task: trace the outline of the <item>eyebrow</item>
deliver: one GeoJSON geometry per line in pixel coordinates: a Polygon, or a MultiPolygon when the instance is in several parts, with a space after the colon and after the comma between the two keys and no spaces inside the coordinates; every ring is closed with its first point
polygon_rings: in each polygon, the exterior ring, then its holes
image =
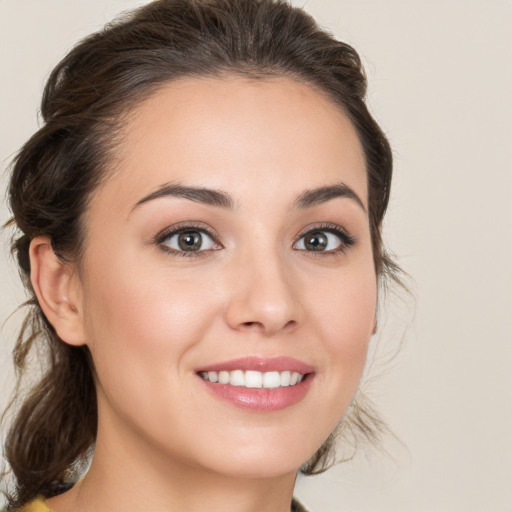
{"type": "MultiPolygon", "coordinates": [[[[235,201],[228,193],[218,190],[201,187],[196,187],[186,186],[179,184],[165,184],[153,192],[139,200],[134,206],[132,210],[143,204],[153,200],[165,197],[174,197],[187,199],[191,201],[222,208],[231,209],[235,209],[235,201]]],[[[292,210],[305,209],[328,201],[337,198],[347,198],[353,200],[366,212],[364,204],[355,191],[344,183],[341,182],[334,185],[303,191],[294,202],[292,210]]]]}
{"type": "Polygon", "coordinates": [[[353,189],[342,182],[333,185],[317,188],[318,189],[307,190],[300,194],[294,203],[293,209],[305,209],[328,201],[337,198],[346,198],[354,200],[362,209],[366,213],[366,209],[363,202],[353,189]]]}
{"type": "Polygon", "coordinates": [[[217,190],[205,188],[185,186],[178,184],[165,184],[155,191],[144,197],[135,204],[132,210],[143,204],[153,200],[165,197],[173,197],[182,198],[212,206],[230,209],[234,209],[234,202],[230,195],[224,192],[217,190]]]}

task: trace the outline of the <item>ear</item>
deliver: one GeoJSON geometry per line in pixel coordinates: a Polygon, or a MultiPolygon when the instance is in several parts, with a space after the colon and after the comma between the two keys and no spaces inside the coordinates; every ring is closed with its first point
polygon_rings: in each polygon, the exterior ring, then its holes
{"type": "Polygon", "coordinates": [[[31,270],[31,283],[39,303],[46,317],[53,327],[60,339],[69,344],[77,346],[85,344],[85,337],[82,314],[81,285],[74,265],[64,262],[56,256],[53,250],[50,239],[45,236],[35,237],[31,242],[29,251],[31,270]]]}

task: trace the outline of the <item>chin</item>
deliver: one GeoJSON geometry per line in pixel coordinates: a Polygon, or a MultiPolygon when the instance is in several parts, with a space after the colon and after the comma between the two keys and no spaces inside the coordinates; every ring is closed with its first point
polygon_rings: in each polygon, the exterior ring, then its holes
{"type": "Polygon", "coordinates": [[[296,474],[305,460],[287,457],[277,457],[267,452],[264,447],[260,447],[261,453],[258,457],[244,457],[229,461],[225,461],[222,467],[217,467],[217,472],[234,478],[253,479],[267,479],[296,474]]]}
{"type": "Polygon", "coordinates": [[[215,455],[210,451],[207,456],[208,460],[203,460],[203,464],[210,467],[215,472],[229,476],[239,478],[256,479],[275,478],[286,475],[295,474],[300,468],[315,452],[319,446],[309,444],[298,438],[291,442],[267,442],[261,437],[258,443],[243,446],[232,443],[228,450],[223,450],[222,456],[215,455]]]}

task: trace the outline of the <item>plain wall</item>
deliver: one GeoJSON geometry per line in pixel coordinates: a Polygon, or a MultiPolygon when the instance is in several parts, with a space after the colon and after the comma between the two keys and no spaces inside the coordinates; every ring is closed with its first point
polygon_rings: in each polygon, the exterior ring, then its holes
{"type": "MultiPolygon", "coordinates": [[[[322,24],[346,42],[353,44],[364,58],[370,84],[369,105],[392,142],[395,154],[395,180],[386,228],[386,240],[415,281],[416,306],[413,324],[407,329],[400,355],[383,365],[368,389],[400,442],[386,444],[391,456],[369,451],[317,478],[301,478],[296,491],[312,512],[512,512],[512,3],[509,0],[312,0],[294,3],[305,6],[322,24]]],[[[15,152],[37,127],[36,113],[45,79],[53,66],[78,39],[98,28],[120,11],[146,2],[132,0],[0,0],[0,186],[5,189],[5,168],[15,152]]],[[[3,322],[25,297],[8,252],[8,237],[4,232],[0,252],[0,322],[3,322]]],[[[20,316],[15,315],[4,324],[0,334],[0,406],[6,406],[14,377],[9,359],[20,316]]],[[[401,332],[401,323],[409,323],[412,305],[396,309],[387,330],[388,337],[401,332]]],[[[0,223],[10,217],[2,197],[0,223]]],[[[386,331],[379,343],[397,347],[397,339],[386,339],[386,331]]]]}

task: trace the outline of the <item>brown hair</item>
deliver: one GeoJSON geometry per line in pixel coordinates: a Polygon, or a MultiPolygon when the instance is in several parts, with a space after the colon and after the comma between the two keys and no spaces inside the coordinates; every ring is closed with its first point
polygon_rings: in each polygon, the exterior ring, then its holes
{"type": "MultiPolygon", "coordinates": [[[[87,347],[73,347],[61,341],[39,307],[30,284],[29,243],[35,236],[49,236],[54,250],[61,259],[79,261],[82,236],[81,221],[89,198],[100,182],[117,141],[123,116],[164,83],[186,76],[210,76],[230,73],[261,79],[271,76],[289,76],[314,86],[328,95],[350,118],[362,144],[367,166],[370,224],[376,273],[381,278],[397,270],[384,251],[381,239],[381,224],[388,203],[392,168],[392,154],[387,140],[365,106],[366,79],[358,56],[354,49],[321,30],[308,14],[282,0],[158,0],[122,17],[80,42],[57,66],[50,75],[43,94],[41,110],[44,125],[22,148],[13,162],[9,199],[17,232],[13,245],[22,278],[32,297],[27,303],[29,309],[14,351],[14,360],[19,376],[17,391],[21,404],[6,440],[5,453],[17,485],[10,497],[11,506],[22,505],[39,494],[50,496],[59,492],[64,482],[74,480],[78,466],[86,460],[95,442],[97,415],[92,361],[87,347]],[[28,356],[38,343],[47,357],[45,372],[28,394],[21,393],[19,384],[26,371],[28,356]]],[[[339,427],[343,436],[361,434],[372,441],[382,425],[370,407],[354,402],[339,427]]],[[[334,433],[301,470],[307,474],[323,471],[334,459],[334,433]]]]}

